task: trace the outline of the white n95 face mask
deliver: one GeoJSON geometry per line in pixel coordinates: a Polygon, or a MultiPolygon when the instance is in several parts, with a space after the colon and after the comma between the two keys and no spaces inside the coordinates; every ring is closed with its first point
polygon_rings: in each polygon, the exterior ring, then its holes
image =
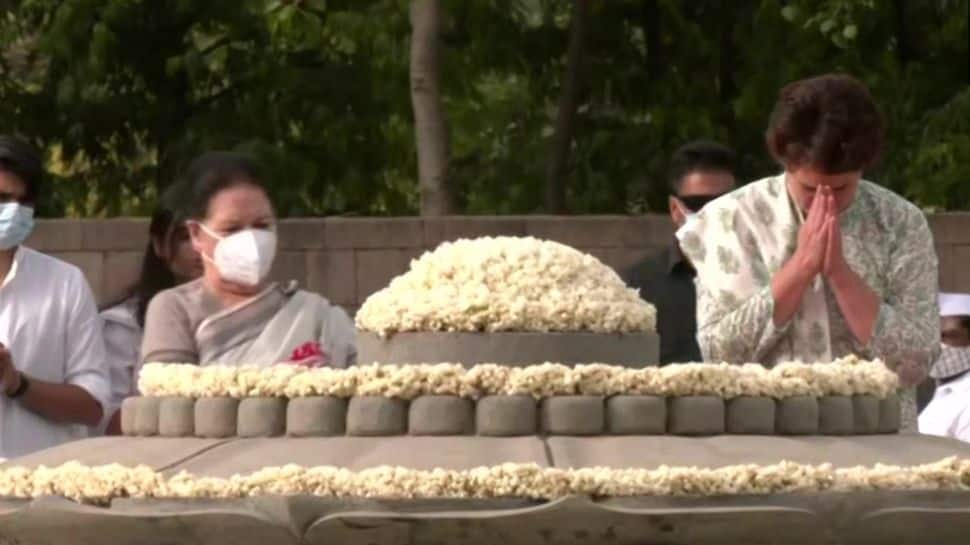
{"type": "Polygon", "coordinates": [[[198,223],[203,230],[218,241],[211,259],[203,254],[203,258],[214,264],[222,280],[245,286],[256,286],[267,276],[274,261],[277,245],[277,236],[274,230],[262,229],[246,229],[227,236],[218,235],[201,223],[198,223]]]}
{"type": "Polygon", "coordinates": [[[697,217],[695,213],[685,214],[685,220],[683,224],[675,233],[676,239],[681,240],[683,236],[686,232],[690,231],[696,222],[697,221],[697,217]]]}
{"type": "Polygon", "coordinates": [[[683,235],[690,231],[697,222],[697,214],[683,206],[678,204],[685,219],[683,224],[675,231],[675,236],[678,241],[682,241],[683,235]]]}

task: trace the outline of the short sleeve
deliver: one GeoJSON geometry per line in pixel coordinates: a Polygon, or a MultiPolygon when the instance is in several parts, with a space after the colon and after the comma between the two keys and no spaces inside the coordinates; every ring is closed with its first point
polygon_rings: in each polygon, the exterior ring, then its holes
{"type": "Polygon", "coordinates": [[[96,307],[93,294],[86,280],[80,270],[74,269],[69,284],[69,291],[74,303],[68,306],[66,341],[65,383],[80,387],[90,394],[106,411],[109,406],[111,398],[109,372],[103,336],[102,322],[96,307]]]}
{"type": "Polygon", "coordinates": [[[145,319],[145,327],[141,350],[141,363],[198,363],[198,353],[188,314],[174,292],[164,291],[153,297],[148,306],[145,319]]]}

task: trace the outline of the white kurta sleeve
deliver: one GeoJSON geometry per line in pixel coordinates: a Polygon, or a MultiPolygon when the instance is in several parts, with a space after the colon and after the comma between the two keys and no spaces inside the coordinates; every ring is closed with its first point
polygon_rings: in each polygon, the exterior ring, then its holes
{"type": "Polygon", "coordinates": [[[107,357],[102,332],[102,322],[97,310],[92,292],[81,272],[77,269],[70,280],[68,293],[73,296],[67,304],[66,330],[65,369],[64,383],[81,387],[94,397],[106,411],[110,405],[110,384],[107,357]]]}

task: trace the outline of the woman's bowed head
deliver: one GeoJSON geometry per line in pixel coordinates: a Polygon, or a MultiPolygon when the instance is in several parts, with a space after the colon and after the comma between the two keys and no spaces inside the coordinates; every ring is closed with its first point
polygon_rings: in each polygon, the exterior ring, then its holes
{"type": "Polygon", "coordinates": [[[766,136],[767,149],[785,169],[790,193],[803,212],[809,212],[821,186],[830,189],[837,213],[846,210],[853,202],[863,172],[877,161],[884,145],[885,135],[884,122],[867,88],[852,76],[831,74],[794,82],[782,89],[774,110],[766,136]]]}

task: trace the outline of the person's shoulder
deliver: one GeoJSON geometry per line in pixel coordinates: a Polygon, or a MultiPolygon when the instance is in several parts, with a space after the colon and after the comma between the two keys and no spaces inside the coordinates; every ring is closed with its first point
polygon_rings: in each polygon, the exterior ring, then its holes
{"type": "Polygon", "coordinates": [[[776,175],[752,181],[729,192],[706,204],[699,215],[711,217],[722,217],[726,213],[734,213],[740,210],[744,210],[754,206],[756,201],[763,201],[765,196],[778,196],[782,191],[786,191],[784,183],[784,175],[776,175]]]}
{"type": "Polygon", "coordinates": [[[18,250],[18,259],[25,270],[29,270],[32,278],[46,278],[60,283],[65,280],[76,280],[85,278],[83,272],[78,266],[50,255],[22,245],[18,250]]]}
{"type": "Polygon", "coordinates": [[[904,231],[911,231],[913,227],[923,224],[928,225],[925,213],[918,206],[891,190],[887,188],[867,180],[861,180],[858,190],[861,198],[865,199],[872,210],[886,227],[893,227],[897,230],[904,231]]]}
{"type": "Polygon", "coordinates": [[[768,193],[775,193],[786,189],[785,187],[784,174],[779,174],[758,179],[745,184],[728,193],[725,197],[732,197],[739,198],[768,193]]]}
{"type": "Polygon", "coordinates": [[[149,314],[153,314],[153,310],[164,309],[172,310],[177,309],[184,309],[189,306],[199,304],[204,294],[204,288],[203,281],[201,278],[178,285],[158,292],[149,302],[148,309],[149,314]]]}
{"type": "Polygon", "coordinates": [[[202,277],[186,282],[164,290],[158,293],[156,297],[164,295],[168,297],[187,300],[191,300],[202,297],[205,292],[204,281],[202,277]]]}
{"type": "Polygon", "coordinates": [[[33,249],[22,246],[18,249],[18,266],[17,276],[23,276],[34,289],[65,301],[76,302],[88,300],[95,301],[92,289],[84,273],[78,266],[58,258],[33,249]]]}
{"type": "Polygon", "coordinates": [[[873,182],[863,179],[860,183],[860,190],[867,194],[874,203],[881,208],[894,210],[903,212],[907,214],[923,216],[923,211],[915,204],[890,189],[873,182]]]}
{"type": "Polygon", "coordinates": [[[300,289],[295,289],[291,297],[302,307],[316,307],[331,317],[336,316],[342,319],[350,320],[350,314],[342,307],[333,303],[321,294],[311,291],[300,289]]]}
{"type": "Polygon", "coordinates": [[[102,319],[105,323],[106,328],[110,325],[115,325],[127,328],[139,328],[136,316],[137,310],[137,298],[133,296],[128,298],[121,302],[104,310],[100,314],[102,319]]]}
{"type": "Polygon", "coordinates": [[[648,255],[633,265],[622,271],[619,271],[621,278],[627,283],[635,287],[641,287],[650,279],[654,277],[666,269],[669,263],[669,258],[670,248],[664,248],[648,255]]]}
{"type": "Polygon", "coordinates": [[[338,306],[333,304],[331,301],[321,294],[312,291],[301,289],[297,289],[291,286],[292,297],[302,305],[309,306],[315,306],[326,309],[342,309],[338,306]]]}
{"type": "Polygon", "coordinates": [[[747,183],[737,188],[708,204],[709,207],[711,205],[728,203],[732,201],[742,201],[757,196],[768,194],[776,194],[785,190],[784,174],[761,178],[747,183]]]}

